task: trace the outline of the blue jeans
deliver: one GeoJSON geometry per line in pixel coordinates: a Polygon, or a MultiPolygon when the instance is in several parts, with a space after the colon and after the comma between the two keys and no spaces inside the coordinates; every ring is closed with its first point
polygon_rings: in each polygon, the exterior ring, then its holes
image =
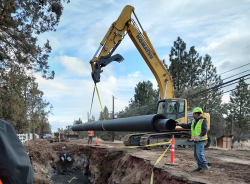
{"type": "Polygon", "coordinates": [[[195,142],[194,145],[194,156],[197,162],[198,167],[200,168],[205,167],[207,166],[207,162],[204,155],[204,146],[206,142],[207,141],[203,141],[199,142],[195,142]]]}

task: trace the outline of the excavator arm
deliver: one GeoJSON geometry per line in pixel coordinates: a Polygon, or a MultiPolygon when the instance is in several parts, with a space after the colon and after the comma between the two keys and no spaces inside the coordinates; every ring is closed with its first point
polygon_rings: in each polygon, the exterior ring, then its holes
{"type": "Polygon", "coordinates": [[[174,91],[173,82],[171,76],[159,58],[145,31],[143,29],[139,21],[136,16],[134,11],[134,7],[127,5],[122,12],[118,18],[111,26],[105,36],[101,42],[99,47],[96,53],[93,58],[90,62],[92,69],[92,77],[95,83],[100,82],[100,75],[102,71],[102,67],[106,66],[113,61],[121,62],[124,58],[118,54],[112,55],[121,42],[125,35],[128,34],[131,39],[138,50],[147,64],[154,75],[157,81],[159,87],[160,93],[160,99],[169,99],[174,98],[174,91]],[[131,18],[132,12],[140,26],[140,29],[136,22],[131,18]],[[101,51],[98,57],[95,56],[101,51]]]}
{"type": "Polygon", "coordinates": [[[112,55],[121,42],[124,37],[126,33],[131,19],[131,15],[134,10],[135,9],[131,6],[126,6],[123,10],[121,14],[118,18],[111,26],[101,42],[99,47],[94,56],[90,62],[92,70],[92,77],[95,83],[100,82],[100,73],[102,72],[101,68],[106,66],[113,61],[121,62],[124,58],[122,56],[118,54],[112,55]],[[98,57],[96,57],[99,52],[100,50],[100,53],[98,57]]]}

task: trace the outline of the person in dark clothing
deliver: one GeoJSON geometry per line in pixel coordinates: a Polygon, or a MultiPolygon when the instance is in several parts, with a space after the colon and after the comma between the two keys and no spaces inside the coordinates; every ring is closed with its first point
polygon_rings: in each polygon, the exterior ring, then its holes
{"type": "Polygon", "coordinates": [[[198,168],[192,171],[196,172],[200,172],[202,173],[208,170],[209,168],[206,160],[204,154],[204,147],[208,138],[207,135],[207,130],[208,130],[207,126],[207,122],[205,118],[200,115],[203,113],[203,112],[201,108],[197,107],[195,109],[194,107],[193,113],[194,121],[193,119],[192,123],[186,124],[178,124],[176,125],[180,126],[185,129],[191,129],[191,138],[194,142],[194,156],[197,162],[198,168]]]}
{"type": "Polygon", "coordinates": [[[34,170],[32,165],[31,165],[29,157],[23,145],[19,139],[14,129],[11,124],[1,119],[0,120],[0,180],[1,180],[3,184],[32,184],[33,182],[34,174],[34,170]]]}

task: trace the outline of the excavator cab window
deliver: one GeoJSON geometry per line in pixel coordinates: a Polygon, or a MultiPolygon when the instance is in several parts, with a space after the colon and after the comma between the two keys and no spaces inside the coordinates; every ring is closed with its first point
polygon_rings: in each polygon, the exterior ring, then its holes
{"type": "Polygon", "coordinates": [[[166,104],[165,106],[165,101],[161,101],[158,103],[157,114],[165,114],[165,108],[166,104]]]}
{"type": "Polygon", "coordinates": [[[178,100],[178,108],[179,106],[178,110],[177,119],[184,117],[185,117],[185,101],[183,100],[178,100]]]}
{"type": "Polygon", "coordinates": [[[180,118],[185,117],[185,101],[183,100],[163,100],[158,102],[157,114],[163,114],[165,115],[167,119],[173,119],[175,120],[180,118]]]}
{"type": "Polygon", "coordinates": [[[176,101],[168,101],[167,104],[167,108],[166,113],[167,119],[175,119],[173,120],[177,119],[178,107],[178,102],[176,101]]]}

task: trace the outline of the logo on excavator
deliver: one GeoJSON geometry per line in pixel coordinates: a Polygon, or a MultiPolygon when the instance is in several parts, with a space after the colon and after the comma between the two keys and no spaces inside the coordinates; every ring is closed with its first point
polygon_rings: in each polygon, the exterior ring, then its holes
{"type": "Polygon", "coordinates": [[[136,36],[136,37],[141,44],[144,49],[150,58],[150,59],[154,59],[153,58],[152,54],[151,54],[149,49],[147,48],[145,43],[143,41],[139,35],[136,36]]]}

